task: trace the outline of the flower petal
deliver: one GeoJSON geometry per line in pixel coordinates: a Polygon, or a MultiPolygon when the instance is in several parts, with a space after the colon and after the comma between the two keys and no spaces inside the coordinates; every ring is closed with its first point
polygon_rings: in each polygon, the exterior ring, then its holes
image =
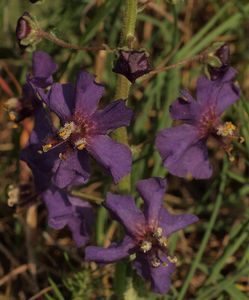
{"type": "Polygon", "coordinates": [[[85,249],[85,260],[88,261],[94,261],[98,263],[111,263],[122,259],[128,256],[132,253],[132,251],[135,246],[132,239],[128,236],[125,236],[122,242],[118,245],[114,244],[107,248],[96,247],[94,246],[90,246],[85,249]]]}
{"type": "Polygon", "coordinates": [[[37,86],[39,87],[43,87],[43,88],[48,86],[51,85],[53,80],[51,75],[57,70],[57,65],[53,60],[51,56],[45,52],[41,51],[36,51],[33,53],[32,60],[33,74],[32,83],[37,86]]]}
{"type": "Polygon", "coordinates": [[[83,151],[78,151],[74,150],[64,161],[58,158],[53,168],[54,175],[53,178],[53,183],[60,188],[66,188],[67,186],[81,184],[85,183],[88,179],[90,175],[90,169],[87,152],[83,151]]]}
{"type": "Polygon", "coordinates": [[[88,242],[91,229],[94,219],[93,210],[90,204],[87,202],[74,197],[69,196],[64,192],[53,187],[45,192],[43,195],[43,199],[47,207],[49,216],[48,218],[48,222],[51,227],[55,229],[60,229],[67,225],[71,232],[74,240],[77,246],[83,246],[88,242]]]}
{"type": "Polygon", "coordinates": [[[97,135],[92,137],[87,145],[87,149],[92,156],[96,160],[104,167],[106,171],[111,173],[112,176],[115,183],[118,183],[121,178],[129,173],[131,169],[132,158],[130,149],[125,145],[118,143],[114,141],[109,137],[104,135],[97,135]]]}
{"type": "Polygon", "coordinates": [[[70,84],[71,83],[64,84],[54,83],[51,88],[50,93],[49,91],[48,97],[44,97],[43,99],[50,109],[58,115],[62,122],[64,121],[72,115],[74,108],[74,85],[70,84]]]}
{"type": "Polygon", "coordinates": [[[145,219],[143,213],[136,207],[134,199],[130,196],[126,195],[118,195],[110,193],[107,193],[107,196],[105,201],[103,204],[110,212],[114,219],[118,220],[124,227],[126,231],[126,232],[133,236],[135,236],[143,230],[145,226],[145,219]]]}
{"type": "Polygon", "coordinates": [[[124,126],[129,126],[132,116],[132,110],[125,105],[125,101],[123,100],[117,100],[112,102],[101,111],[99,111],[95,112],[93,116],[92,116],[95,121],[96,119],[97,127],[97,133],[100,134],[105,134],[117,128],[124,126]]]}
{"type": "Polygon", "coordinates": [[[171,276],[172,274],[175,270],[175,264],[169,261],[166,255],[161,256],[160,258],[165,265],[162,264],[158,267],[154,267],[152,266],[148,255],[140,254],[141,255],[137,255],[137,257],[133,264],[135,268],[139,275],[145,279],[150,281],[152,285],[152,290],[157,293],[164,294],[168,292],[170,288],[171,280],[171,276]]]}
{"type": "Polygon", "coordinates": [[[161,178],[155,177],[156,178],[152,178],[144,180],[140,180],[136,185],[136,187],[139,193],[144,200],[144,209],[145,215],[147,222],[153,226],[154,225],[156,226],[158,221],[159,213],[161,209],[162,205],[162,199],[165,192],[167,186],[166,181],[161,178]]]}
{"type": "Polygon", "coordinates": [[[171,128],[162,130],[157,136],[156,141],[156,146],[159,151],[161,156],[163,160],[164,166],[168,169],[171,174],[181,177],[185,177],[187,175],[191,175],[197,179],[204,179],[209,178],[212,174],[212,167],[209,162],[207,148],[204,141],[199,139],[198,134],[198,130],[194,126],[185,124],[171,128]]]}
{"type": "Polygon", "coordinates": [[[193,223],[197,222],[199,220],[197,216],[189,214],[173,215],[169,213],[166,209],[167,208],[162,208],[160,212],[159,219],[159,223],[163,230],[163,234],[169,237],[172,233],[182,229],[193,223]]]}
{"type": "Polygon", "coordinates": [[[230,68],[223,77],[219,80],[212,81],[203,76],[200,77],[197,83],[197,98],[198,102],[205,107],[213,105],[216,107],[216,111],[217,115],[221,115],[224,111],[229,106],[239,99],[240,93],[240,89],[232,81],[236,74],[236,72],[234,69],[230,68]]]}
{"type": "Polygon", "coordinates": [[[86,114],[91,115],[97,108],[98,103],[104,92],[104,87],[100,84],[96,83],[94,80],[94,76],[86,72],[83,71],[78,74],[76,85],[76,91],[75,96],[76,94],[75,106],[77,111],[81,111],[86,114]]]}
{"type": "Polygon", "coordinates": [[[191,96],[187,90],[182,90],[181,93],[180,97],[170,106],[170,114],[173,120],[193,121],[198,119],[200,112],[200,106],[198,102],[191,96]]]}

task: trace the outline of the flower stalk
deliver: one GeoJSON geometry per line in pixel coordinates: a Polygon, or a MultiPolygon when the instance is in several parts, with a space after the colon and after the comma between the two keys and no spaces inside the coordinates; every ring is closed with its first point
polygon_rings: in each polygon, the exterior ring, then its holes
{"type": "MultiPolygon", "coordinates": [[[[135,31],[137,12],[137,0],[126,0],[125,5],[125,12],[124,16],[121,46],[126,47],[132,49],[135,38],[135,31]]],[[[115,99],[128,99],[129,93],[130,88],[131,84],[128,79],[121,75],[117,75],[117,85],[116,90],[115,99]]],[[[118,185],[118,189],[120,193],[129,193],[131,189],[131,176],[132,175],[128,174],[121,179],[118,185]]],[[[123,127],[116,130],[114,134],[114,139],[118,142],[128,145],[128,141],[127,128],[123,127]]]]}

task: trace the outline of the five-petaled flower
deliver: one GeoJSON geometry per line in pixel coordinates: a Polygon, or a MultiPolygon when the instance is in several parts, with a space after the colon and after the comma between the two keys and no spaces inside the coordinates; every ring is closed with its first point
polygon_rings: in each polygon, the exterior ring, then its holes
{"type": "Polygon", "coordinates": [[[181,96],[174,102],[170,109],[171,117],[175,120],[182,120],[184,124],[171,128],[162,130],[157,136],[156,141],[156,145],[161,155],[165,166],[171,174],[181,177],[191,175],[195,178],[200,179],[204,179],[209,178],[212,174],[213,170],[208,158],[208,153],[206,143],[208,137],[211,136],[215,137],[229,156],[231,161],[235,158],[231,155],[232,146],[231,141],[235,139],[243,140],[238,134],[237,127],[230,122],[222,123],[220,117],[224,110],[232,104],[239,98],[240,90],[232,81],[237,73],[230,67],[224,76],[214,81],[209,80],[203,76],[200,77],[197,84],[197,102],[185,89],[181,96]]]}
{"type": "Polygon", "coordinates": [[[137,188],[144,201],[144,212],[140,211],[136,206],[134,200],[131,196],[119,195],[108,193],[104,205],[110,212],[112,216],[124,226],[126,233],[122,243],[112,245],[108,248],[104,248],[92,246],[86,248],[85,258],[89,261],[95,261],[101,263],[109,263],[117,261],[132,254],[137,254],[133,264],[139,275],[146,279],[151,281],[153,291],[160,293],[165,293],[169,290],[170,284],[170,275],[175,271],[176,258],[169,255],[167,249],[168,238],[173,233],[197,221],[197,217],[189,214],[175,215],[170,214],[163,206],[162,200],[166,187],[166,181],[160,178],[151,178],[146,180],[142,180],[137,183],[137,188]]]}
{"type": "Polygon", "coordinates": [[[90,174],[90,170],[88,157],[88,153],[103,166],[106,171],[111,174],[116,184],[123,176],[130,172],[132,159],[130,149],[125,145],[116,142],[107,135],[115,129],[120,127],[129,125],[132,115],[132,110],[126,107],[124,100],[118,100],[114,101],[102,110],[97,110],[98,103],[103,93],[104,89],[102,85],[96,83],[93,76],[86,72],[80,72],[75,85],[69,83],[65,84],[56,83],[52,85],[50,92],[46,94],[42,91],[37,89],[40,96],[51,110],[57,114],[61,122],[61,127],[57,130],[50,130],[55,132],[46,138],[42,147],[42,152],[46,154],[46,152],[60,151],[54,166],[54,172],[53,181],[56,186],[63,188],[74,183],[85,183],[90,174]],[[80,175],[80,182],[74,182],[78,175],[80,175]]]}

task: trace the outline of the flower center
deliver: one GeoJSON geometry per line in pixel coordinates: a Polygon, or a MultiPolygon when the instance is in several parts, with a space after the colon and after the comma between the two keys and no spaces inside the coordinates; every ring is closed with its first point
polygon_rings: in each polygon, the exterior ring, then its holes
{"type": "Polygon", "coordinates": [[[64,140],[67,140],[76,129],[76,126],[74,122],[66,122],[68,123],[64,123],[66,124],[61,128],[60,129],[58,132],[59,137],[64,140]]]}
{"type": "Polygon", "coordinates": [[[166,266],[167,266],[167,262],[165,262],[165,255],[166,253],[167,260],[172,263],[176,263],[177,261],[176,257],[171,257],[167,255],[167,250],[168,240],[166,236],[163,236],[163,230],[161,227],[157,227],[154,231],[150,231],[146,234],[141,242],[139,247],[141,251],[145,254],[147,254],[150,262],[153,267],[166,266]]]}

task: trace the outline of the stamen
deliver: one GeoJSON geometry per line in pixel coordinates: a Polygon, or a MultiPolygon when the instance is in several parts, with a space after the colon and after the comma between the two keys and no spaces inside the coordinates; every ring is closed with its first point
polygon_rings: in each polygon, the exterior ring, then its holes
{"type": "Polygon", "coordinates": [[[47,152],[52,148],[52,144],[47,144],[42,146],[42,150],[43,152],[47,152]]]}
{"type": "Polygon", "coordinates": [[[75,126],[74,122],[67,122],[59,131],[58,133],[59,137],[63,139],[64,140],[68,139],[70,136],[75,130],[75,126]]]}
{"type": "Polygon", "coordinates": [[[158,258],[154,257],[151,261],[151,265],[156,268],[157,266],[158,268],[161,264],[161,262],[158,258]]]}
{"type": "Polygon", "coordinates": [[[173,256],[175,257],[167,256],[167,258],[169,261],[170,262],[176,264],[178,261],[177,257],[173,256]]]}
{"type": "Polygon", "coordinates": [[[158,227],[154,233],[153,234],[154,237],[157,238],[157,239],[162,237],[162,233],[163,231],[161,227],[158,227]]]}
{"type": "Polygon", "coordinates": [[[86,144],[86,139],[84,138],[82,138],[78,140],[74,143],[75,145],[78,150],[83,150],[85,148],[86,144]]]}
{"type": "Polygon", "coordinates": [[[159,243],[162,247],[167,248],[168,241],[166,237],[162,237],[158,239],[159,243]]]}
{"type": "Polygon", "coordinates": [[[231,136],[233,135],[235,130],[236,130],[236,126],[231,122],[225,122],[225,124],[224,125],[220,125],[216,128],[217,130],[217,135],[224,136],[222,137],[231,136]]]}
{"type": "Polygon", "coordinates": [[[151,250],[152,246],[152,243],[149,241],[143,241],[141,246],[140,247],[141,250],[145,253],[151,250]]]}

